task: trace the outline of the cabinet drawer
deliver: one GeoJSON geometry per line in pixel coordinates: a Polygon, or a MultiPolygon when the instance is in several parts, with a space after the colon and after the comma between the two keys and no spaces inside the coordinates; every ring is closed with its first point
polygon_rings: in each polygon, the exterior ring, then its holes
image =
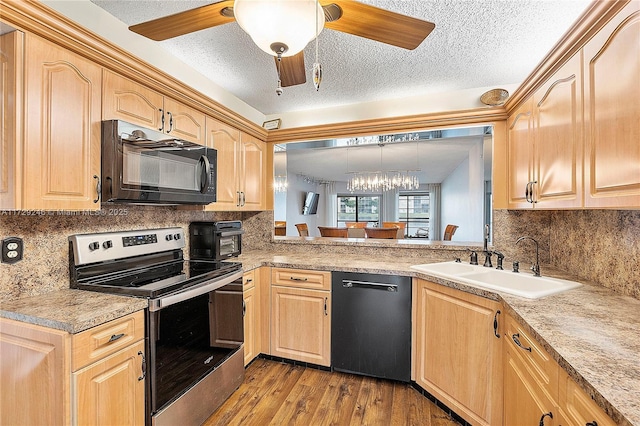
{"type": "Polygon", "coordinates": [[[274,285],[321,290],[331,290],[331,273],[327,271],[322,271],[306,270],[283,268],[272,268],[272,278],[271,283],[274,285]]]}
{"type": "Polygon", "coordinates": [[[245,291],[255,286],[255,270],[250,270],[252,271],[245,272],[243,275],[243,291],[245,291]]]}
{"type": "Polygon", "coordinates": [[[75,371],[115,352],[135,342],[144,338],[144,311],[139,311],[126,316],[87,330],[72,336],[72,371],[75,371]]]}
{"type": "Polygon", "coordinates": [[[531,375],[551,398],[557,399],[558,389],[558,376],[559,366],[536,340],[530,336],[518,322],[510,316],[506,316],[505,329],[505,344],[509,346],[512,352],[521,358],[528,371],[531,375]],[[520,342],[520,346],[516,343],[516,339],[520,342]]]}
{"type": "Polygon", "coordinates": [[[591,423],[600,426],[614,426],[615,422],[610,418],[584,390],[582,390],[574,380],[570,378],[564,370],[559,371],[559,398],[560,406],[566,416],[572,424],[583,425],[591,423]]]}

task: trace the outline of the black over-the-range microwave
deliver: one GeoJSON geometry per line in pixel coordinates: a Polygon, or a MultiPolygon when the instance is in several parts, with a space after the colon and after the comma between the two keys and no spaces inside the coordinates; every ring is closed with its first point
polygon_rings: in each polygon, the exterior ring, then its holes
{"type": "Polygon", "coordinates": [[[217,166],[217,153],[215,149],[172,137],[165,133],[145,128],[120,120],[108,120],[102,122],[102,171],[101,188],[102,200],[108,202],[151,204],[182,204],[203,205],[216,201],[217,166]]]}

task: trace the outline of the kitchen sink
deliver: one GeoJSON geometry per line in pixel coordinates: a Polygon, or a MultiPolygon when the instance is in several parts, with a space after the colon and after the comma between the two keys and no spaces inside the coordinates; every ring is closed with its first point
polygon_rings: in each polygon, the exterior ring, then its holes
{"type": "Polygon", "coordinates": [[[510,271],[500,270],[462,263],[450,262],[414,265],[410,268],[412,268],[427,274],[484,288],[532,299],[536,299],[546,296],[563,292],[581,286],[581,284],[576,282],[548,277],[537,277],[528,273],[514,273],[510,271]]]}

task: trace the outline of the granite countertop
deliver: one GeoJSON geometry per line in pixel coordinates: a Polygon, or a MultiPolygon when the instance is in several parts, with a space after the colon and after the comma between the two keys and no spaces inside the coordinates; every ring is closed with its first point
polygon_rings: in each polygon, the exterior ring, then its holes
{"type": "Polygon", "coordinates": [[[0,317],[43,326],[54,329],[62,330],[74,334],[143,309],[148,306],[148,301],[145,299],[72,289],[63,289],[37,296],[24,297],[10,301],[3,301],[0,305],[0,317]]]}
{"type": "Polygon", "coordinates": [[[410,268],[411,265],[417,264],[416,259],[373,259],[363,256],[326,256],[277,254],[257,251],[242,254],[241,259],[245,271],[264,266],[337,271],[394,274],[424,278],[433,282],[491,299],[504,302],[506,311],[523,325],[564,369],[598,404],[619,425],[640,425],[640,338],[640,300],[618,294],[610,290],[548,267],[542,266],[542,274],[581,282],[583,286],[564,293],[532,300],[434,277],[410,268]]]}
{"type": "MultiPolygon", "coordinates": [[[[584,286],[556,295],[532,300],[434,277],[410,268],[411,265],[436,261],[421,262],[414,259],[373,259],[368,256],[329,256],[325,255],[276,253],[261,251],[249,251],[239,257],[245,271],[264,266],[336,271],[391,274],[424,278],[436,283],[505,303],[505,310],[523,325],[528,332],[538,340],[558,363],[609,415],[618,425],[640,425],[640,338],[640,300],[617,294],[607,289],[543,266],[541,274],[582,282],[584,286]]],[[[0,317],[7,318],[76,333],[147,307],[147,300],[79,290],[65,289],[38,296],[27,297],[1,303],[0,317]]]]}

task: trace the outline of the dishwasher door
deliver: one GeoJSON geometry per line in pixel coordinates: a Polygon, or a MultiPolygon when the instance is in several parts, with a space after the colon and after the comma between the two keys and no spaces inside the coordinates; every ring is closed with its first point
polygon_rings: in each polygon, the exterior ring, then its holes
{"type": "Polygon", "coordinates": [[[332,272],[332,325],[331,352],[332,366],[334,370],[406,382],[410,382],[411,348],[411,278],[388,275],[332,272]]]}

